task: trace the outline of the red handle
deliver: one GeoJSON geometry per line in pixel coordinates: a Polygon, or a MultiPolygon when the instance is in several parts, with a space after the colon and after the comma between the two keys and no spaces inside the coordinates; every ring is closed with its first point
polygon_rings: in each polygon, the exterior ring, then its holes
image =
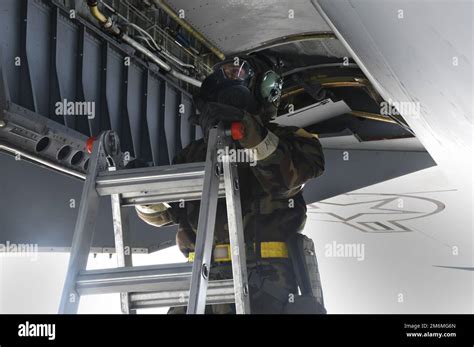
{"type": "Polygon", "coordinates": [[[93,137],[89,137],[86,142],[86,149],[89,154],[90,154],[92,153],[93,145],[93,144],[96,139],[96,137],[92,136],[93,137]]]}
{"type": "Polygon", "coordinates": [[[230,130],[231,130],[231,136],[233,140],[239,140],[243,139],[244,135],[244,127],[242,123],[238,121],[234,121],[236,122],[232,122],[230,130]]]}

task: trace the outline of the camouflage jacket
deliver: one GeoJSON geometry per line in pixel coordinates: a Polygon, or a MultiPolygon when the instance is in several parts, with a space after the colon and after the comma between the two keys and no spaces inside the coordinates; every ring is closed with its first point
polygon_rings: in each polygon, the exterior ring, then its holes
{"type": "MultiPolygon", "coordinates": [[[[304,226],[306,219],[306,205],[302,195],[302,187],[305,182],[322,174],[325,166],[324,157],[320,143],[317,137],[295,127],[282,127],[269,123],[265,127],[278,137],[278,145],[271,155],[252,164],[246,163],[239,163],[238,171],[245,240],[246,244],[265,241],[284,241],[291,235],[301,230],[304,226]]],[[[189,252],[194,250],[195,237],[198,221],[200,201],[188,201],[183,204],[173,203],[169,211],[173,222],[179,224],[177,236],[177,243],[181,251],[187,256],[189,252]]],[[[178,154],[172,163],[176,164],[195,162],[201,162],[206,160],[206,143],[201,139],[191,143],[178,154]]],[[[218,203],[215,230],[215,244],[229,243],[225,198],[221,198],[218,203]]]]}

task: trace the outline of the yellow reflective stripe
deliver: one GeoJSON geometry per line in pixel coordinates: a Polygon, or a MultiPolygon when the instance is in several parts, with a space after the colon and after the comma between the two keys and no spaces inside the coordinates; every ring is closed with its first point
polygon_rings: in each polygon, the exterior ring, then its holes
{"type": "MultiPolygon", "coordinates": [[[[214,249],[214,254],[213,259],[218,262],[225,261],[230,261],[231,259],[230,248],[230,244],[222,244],[220,245],[216,245],[214,249]]],[[[190,252],[188,256],[188,262],[193,262],[195,258],[195,252],[190,252]]]]}
{"type": "Polygon", "coordinates": [[[288,250],[285,242],[261,242],[261,257],[264,258],[288,258],[288,250]]]}
{"type": "MultiPolygon", "coordinates": [[[[275,241],[271,242],[261,242],[261,258],[288,258],[288,250],[285,242],[278,242],[275,241]]],[[[230,244],[222,244],[220,245],[216,245],[214,249],[214,261],[219,262],[231,261],[230,244]],[[221,252],[225,249],[225,253],[221,252]]],[[[195,253],[190,251],[188,258],[188,262],[193,262],[195,257],[195,253]]]]}
{"type": "Polygon", "coordinates": [[[231,259],[230,244],[219,244],[221,245],[216,245],[214,249],[214,261],[220,262],[225,261],[231,261],[231,259]]]}

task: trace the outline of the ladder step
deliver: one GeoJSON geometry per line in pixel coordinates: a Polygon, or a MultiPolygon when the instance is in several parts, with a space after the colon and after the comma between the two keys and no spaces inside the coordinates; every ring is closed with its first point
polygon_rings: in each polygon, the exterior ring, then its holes
{"type": "Polygon", "coordinates": [[[181,263],[177,264],[171,264],[144,266],[123,267],[119,268],[82,271],[79,274],[76,283],[76,291],[81,295],[132,292],[172,290],[178,288],[189,288],[189,281],[192,270],[192,264],[186,263],[181,263]]]}
{"type": "MultiPolygon", "coordinates": [[[[96,190],[100,196],[106,196],[114,194],[122,194],[122,205],[126,206],[140,204],[146,204],[184,200],[197,200],[201,198],[205,171],[205,162],[181,164],[176,165],[120,170],[100,173],[97,177],[96,182],[96,190]]],[[[219,197],[225,196],[223,180],[222,176],[219,188],[219,197]]]]}
{"type": "MultiPolygon", "coordinates": [[[[76,291],[81,295],[104,294],[129,292],[131,309],[137,309],[176,306],[184,306],[188,303],[192,269],[192,264],[186,263],[171,264],[127,267],[84,271],[80,272],[76,284],[76,291]]],[[[210,281],[207,296],[207,304],[233,303],[235,298],[233,280],[210,281]]]]}
{"type": "MultiPolygon", "coordinates": [[[[189,288],[186,290],[177,290],[166,292],[156,292],[134,293],[130,293],[129,297],[131,309],[139,309],[165,307],[187,306],[189,298],[189,288]]],[[[219,304],[235,303],[235,298],[233,280],[220,280],[218,281],[209,281],[208,285],[206,303],[210,305],[219,304]]]]}

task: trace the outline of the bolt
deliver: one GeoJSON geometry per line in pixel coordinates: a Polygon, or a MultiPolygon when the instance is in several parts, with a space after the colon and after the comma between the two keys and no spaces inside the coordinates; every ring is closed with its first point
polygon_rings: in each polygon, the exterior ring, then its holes
{"type": "Polygon", "coordinates": [[[239,183],[238,179],[234,179],[234,188],[235,190],[239,190],[239,183]]]}
{"type": "Polygon", "coordinates": [[[243,289],[243,294],[244,296],[248,296],[249,292],[248,284],[244,284],[243,289]]]}
{"type": "Polygon", "coordinates": [[[206,280],[208,280],[209,276],[209,270],[207,264],[203,264],[202,267],[201,273],[202,277],[206,280]]]}
{"type": "Polygon", "coordinates": [[[216,176],[220,176],[222,172],[222,169],[219,163],[217,163],[215,167],[215,174],[216,176]]]}

